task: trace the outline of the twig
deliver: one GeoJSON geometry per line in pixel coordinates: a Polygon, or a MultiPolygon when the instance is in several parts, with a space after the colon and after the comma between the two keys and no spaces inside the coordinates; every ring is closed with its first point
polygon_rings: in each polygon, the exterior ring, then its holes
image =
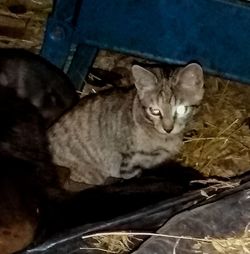
{"type": "Polygon", "coordinates": [[[101,233],[97,233],[89,235],[83,236],[82,237],[83,241],[84,240],[95,237],[110,236],[125,236],[123,235],[130,236],[152,236],[169,238],[178,239],[191,240],[207,242],[211,242],[211,240],[199,238],[195,238],[186,236],[178,236],[162,234],[158,233],[140,232],[105,232],[101,233]]]}

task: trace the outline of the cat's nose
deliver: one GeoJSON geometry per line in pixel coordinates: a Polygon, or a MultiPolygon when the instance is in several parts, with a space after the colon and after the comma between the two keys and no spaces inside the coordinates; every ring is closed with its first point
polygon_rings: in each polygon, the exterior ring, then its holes
{"type": "Polygon", "coordinates": [[[174,126],[172,125],[174,124],[167,124],[169,125],[164,125],[163,127],[166,132],[169,133],[172,131],[174,126]]]}
{"type": "Polygon", "coordinates": [[[173,127],[169,128],[164,128],[164,130],[168,133],[170,133],[173,129],[173,127]]]}

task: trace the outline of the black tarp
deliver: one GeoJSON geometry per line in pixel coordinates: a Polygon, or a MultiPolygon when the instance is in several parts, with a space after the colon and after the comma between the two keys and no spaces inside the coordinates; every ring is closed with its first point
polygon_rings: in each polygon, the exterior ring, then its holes
{"type": "MultiPolygon", "coordinates": [[[[58,231],[48,237],[35,243],[26,250],[20,253],[25,254],[30,253],[35,254],[39,253],[48,254],[99,253],[95,250],[82,250],[83,247],[89,247],[89,242],[82,240],[81,236],[98,232],[129,230],[127,231],[156,232],[158,230],[162,233],[180,236],[187,235],[197,237],[205,237],[208,235],[216,237],[226,237],[234,232],[243,231],[248,223],[250,215],[250,174],[245,174],[241,176],[222,183],[217,182],[213,184],[199,185],[195,189],[170,198],[156,202],[135,211],[129,212],[125,214],[121,214],[117,217],[92,223],[83,224],[79,226],[65,228],[58,231]]],[[[176,239],[168,239],[156,237],[151,237],[143,243],[135,253],[137,254],[146,253],[152,253],[159,254],[172,253],[176,243],[176,239]]],[[[192,253],[192,247],[195,242],[182,240],[178,242],[178,253],[192,253]]],[[[88,203],[81,204],[85,207],[86,213],[84,213],[84,208],[75,209],[72,213],[75,217],[75,226],[79,218],[79,210],[82,214],[82,218],[88,214],[88,203]]],[[[128,205],[128,200],[122,200],[124,192],[120,192],[116,190],[120,199],[120,203],[115,204],[118,206],[124,201],[124,205],[128,205]]],[[[96,214],[108,211],[107,207],[96,205],[96,214]]],[[[53,225],[53,220],[56,216],[56,208],[55,213],[51,215],[50,222],[53,225]]],[[[67,225],[66,217],[63,217],[56,222],[59,223],[64,221],[67,225]]],[[[138,194],[134,196],[130,193],[130,197],[140,201],[138,194]]],[[[103,189],[103,193],[95,194],[101,198],[105,197],[103,189]]],[[[67,209],[72,208],[72,202],[67,209]]],[[[113,190],[111,196],[115,196],[113,190]]],[[[87,196],[91,196],[89,191],[87,196]]],[[[78,195],[77,200],[81,200],[78,195]]],[[[217,253],[215,252],[206,252],[209,253],[217,253]]]]}

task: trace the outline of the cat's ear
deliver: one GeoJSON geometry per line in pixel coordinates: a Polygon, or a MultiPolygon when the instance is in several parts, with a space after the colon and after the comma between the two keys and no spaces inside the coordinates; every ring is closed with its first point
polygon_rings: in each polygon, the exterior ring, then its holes
{"type": "Polygon", "coordinates": [[[204,80],[203,71],[200,65],[195,63],[191,63],[179,71],[177,75],[177,84],[183,88],[188,90],[191,89],[202,89],[204,84],[204,80]]]}
{"type": "Polygon", "coordinates": [[[151,72],[145,69],[138,65],[133,65],[132,68],[132,73],[137,90],[140,97],[144,95],[147,92],[155,90],[158,87],[157,82],[158,84],[156,76],[151,72]]]}

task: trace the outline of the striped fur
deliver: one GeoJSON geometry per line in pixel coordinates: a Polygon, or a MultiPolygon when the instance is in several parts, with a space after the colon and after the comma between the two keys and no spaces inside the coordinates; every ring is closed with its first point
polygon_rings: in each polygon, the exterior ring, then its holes
{"type": "Polygon", "coordinates": [[[142,169],[151,168],[171,159],[177,154],[182,143],[182,135],[184,127],[193,114],[193,106],[199,105],[203,95],[203,75],[201,67],[196,64],[192,64],[177,71],[168,79],[137,66],[131,67],[136,85],[129,88],[117,88],[86,96],[69,112],[62,116],[56,124],[50,128],[48,133],[53,160],[57,165],[69,168],[71,172],[71,181],[91,185],[102,185],[110,178],[131,178],[140,173],[142,169]],[[179,103],[189,109],[186,115],[180,117],[177,113],[176,109],[179,103]],[[152,115],[152,106],[157,108],[162,112],[160,116],[152,115]]]}

